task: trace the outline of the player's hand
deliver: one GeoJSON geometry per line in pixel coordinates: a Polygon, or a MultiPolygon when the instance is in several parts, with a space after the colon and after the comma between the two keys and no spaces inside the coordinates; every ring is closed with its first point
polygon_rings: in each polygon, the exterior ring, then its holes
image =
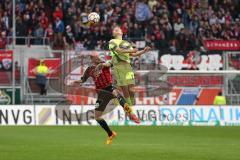
{"type": "Polygon", "coordinates": [[[139,50],[136,48],[131,49],[134,51],[132,52],[136,52],[135,53],[139,50]]]}
{"type": "Polygon", "coordinates": [[[137,48],[135,43],[131,42],[131,44],[133,48],[137,48]]]}
{"type": "Polygon", "coordinates": [[[71,84],[74,86],[81,86],[83,84],[82,80],[77,80],[79,81],[75,81],[71,84]]]}
{"type": "Polygon", "coordinates": [[[148,46],[143,49],[145,53],[151,50],[152,49],[148,46]]]}

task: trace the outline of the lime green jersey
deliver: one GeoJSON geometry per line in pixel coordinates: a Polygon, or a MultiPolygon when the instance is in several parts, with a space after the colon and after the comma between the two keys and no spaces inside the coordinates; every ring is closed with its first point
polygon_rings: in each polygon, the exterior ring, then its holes
{"type": "Polygon", "coordinates": [[[119,63],[120,62],[125,62],[130,63],[130,54],[128,53],[119,53],[114,50],[117,48],[117,47],[121,49],[131,49],[132,47],[131,43],[130,43],[127,41],[120,39],[113,39],[109,41],[109,49],[111,53],[112,58],[112,62],[114,66],[115,65],[119,63]]]}
{"type": "Polygon", "coordinates": [[[215,96],[214,101],[214,105],[226,105],[226,97],[224,96],[215,96]]]}

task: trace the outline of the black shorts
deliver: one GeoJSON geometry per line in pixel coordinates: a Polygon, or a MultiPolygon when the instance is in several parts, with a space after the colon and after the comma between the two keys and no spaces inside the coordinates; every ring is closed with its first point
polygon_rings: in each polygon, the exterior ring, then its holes
{"type": "Polygon", "coordinates": [[[98,111],[104,111],[107,105],[110,101],[111,100],[114,98],[115,98],[113,94],[112,93],[115,88],[115,87],[111,85],[105,88],[100,90],[98,94],[98,97],[96,103],[95,110],[98,111]]]}

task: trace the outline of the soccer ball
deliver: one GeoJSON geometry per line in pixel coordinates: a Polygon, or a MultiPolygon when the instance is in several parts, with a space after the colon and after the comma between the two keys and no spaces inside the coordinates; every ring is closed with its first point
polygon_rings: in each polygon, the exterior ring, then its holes
{"type": "Polygon", "coordinates": [[[98,13],[94,12],[91,12],[88,16],[88,21],[93,24],[98,23],[100,21],[100,17],[98,13]]]}

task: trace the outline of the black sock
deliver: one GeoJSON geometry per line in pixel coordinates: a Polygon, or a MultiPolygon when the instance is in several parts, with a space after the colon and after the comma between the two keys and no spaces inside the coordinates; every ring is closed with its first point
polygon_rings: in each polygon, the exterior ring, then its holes
{"type": "Polygon", "coordinates": [[[119,94],[117,97],[118,100],[120,105],[124,108],[124,105],[127,103],[123,96],[119,94]]]}
{"type": "Polygon", "coordinates": [[[101,120],[96,120],[103,129],[107,132],[108,136],[111,136],[112,135],[112,131],[110,129],[108,125],[104,119],[99,119],[101,120]]]}

